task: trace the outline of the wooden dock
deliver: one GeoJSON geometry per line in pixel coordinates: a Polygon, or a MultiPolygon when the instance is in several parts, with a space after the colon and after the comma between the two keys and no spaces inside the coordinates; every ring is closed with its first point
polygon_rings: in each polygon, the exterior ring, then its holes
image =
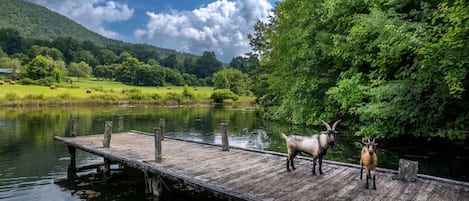
{"type": "Polygon", "coordinates": [[[359,180],[360,169],[358,165],[324,161],[323,168],[324,174],[315,176],[311,175],[312,160],[303,156],[295,160],[297,169],[289,173],[285,166],[286,154],[231,147],[229,151],[223,151],[221,146],[175,139],[166,138],[161,142],[162,150],[162,159],[160,163],[155,163],[155,144],[153,135],[136,131],[125,132],[112,134],[110,148],[103,148],[103,135],[98,135],[71,137],[57,137],[53,138],[64,143],[71,148],[79,149],[97,155],[114,162],[139,169],[146,173],[178,181],[196,191],[204,190],[212,193],[214,197],[230,200],[283,200],[287,201],[302,200],[431,200],[439,201],[444,200],[469,200],[469,183],[450,180],[428,176],[420,175],[416,182],[404,182],[397,179],[396,171],[378,169],[376,184],[378,190],[365,189],[365,180],[359,180]]]}

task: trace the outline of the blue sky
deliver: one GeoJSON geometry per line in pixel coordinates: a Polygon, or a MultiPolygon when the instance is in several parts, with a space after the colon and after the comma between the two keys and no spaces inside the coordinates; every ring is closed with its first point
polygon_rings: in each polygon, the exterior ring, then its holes
{"type": "Polygon", "coordinates": [[[253,25],[259,20],[266,20],[271,11],[276,0],[111,0],[27,0],[29,1],[44,6],[73,20],[93,31],[107,37],[134,43],[145,43],[157,46],[200,55],[205,51],[214,51],[218,59],[224,62],[228,62],[234,57],[240,56],[250,51],[249,42],[246,35],[253,32],[253,25]]]}

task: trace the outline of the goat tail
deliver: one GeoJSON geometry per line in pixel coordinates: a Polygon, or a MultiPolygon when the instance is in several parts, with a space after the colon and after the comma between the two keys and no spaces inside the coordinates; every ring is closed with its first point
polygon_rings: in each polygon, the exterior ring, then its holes
{"type": "Polygon", "coordinates": [[[284,138],[286,141],[288,138],[285,133],[280,133],[283,139],[284,138]]]}

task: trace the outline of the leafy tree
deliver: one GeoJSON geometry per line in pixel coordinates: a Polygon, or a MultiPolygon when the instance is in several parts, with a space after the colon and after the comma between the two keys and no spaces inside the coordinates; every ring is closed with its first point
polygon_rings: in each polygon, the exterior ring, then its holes
{"type": "Polygon", "coordinates": [[[247,71],[247,60],[249,59],[241,56],[239,56],[232,59],[229,64],[230,67],[233,68],[237,69],[244,73],[248,72],[247,71]]]}
{"type": "Polygon", "coordinates": [[[133,57],[129,56],[128,58],[127,56],[118,69],[116,69],[116,74],[115,72],[116,80],[117,80],[124,83],[130,83],[128,84],[135,83],[137,82],[133,80],[136,78],[135,77],[135,73],[137,69],[142,63],[137,59],[133,57]]]}
{"type": "Polygon", "coordinates": [[[46,58],[41,55],[37,55],[26,67],[25,76],[34,80],[36,80],[47,77],[49,73],[50,72],[54,69],[50,68],[49,62],[46,58]]]}
{"type": "Polygon", "coordinates": [[[443,137],[453,139],[461,139],[466,138],[468,127],[469,111],[465,109],[469,103],[467,90],[469,86],[468,75],[469,51],[467,51],[467,37],[469,30],[469,7],[463,0],[449,1],[360,1],[346,0],[338,4],[332,0],[312,1],[300,0],[286,0],[278,3],[269,22],[255,24],[256,35],[250,37],[254,55],[259,54],[260,64],[254,72],[256,87],[266,89],[255,93],[262,104],[269,106],[269,115],[274,119],[281,119],[300,124],[318,124],[320,119],[334,119],[340,116],[347,119],[352,127],[356,127],[359,135],[387,138],[409,135],[421,137],[443,137]]]}
{"type": "Polygon", "coordinates": [[[169,55],[162,61],[162,65],[165,67],[173,68],[176,67],[177,63],[177,59],[176,54],[173,53],[169,55]]]}
{"type": "Polygon", "coordinates": [[[194,74],[198,77],[200,78],[204,78],[210,76],[214,73],[221,69],[222,63],[216,59],[215,53],[211,52],[205,51],[202,56],[196,59],[195,60],[194,65],[191,65],[189,69],[186,69],[188,73],[194,74]]]}
{"type": "Polygon", "coordinates": [[[78,63],[71,63],[68,68],[68,75],[71,76],[75,76],[77,77],[77,81],[79,81],[80,77],[85,78],[89,77],[90,76],[92,72],[92,68],[86,63],[82,61],[78,63]]]}
{"type": "Polygon", "coordinates": [[[55,60],[65,60],[61,51],[55,48],[44,47],[42,46],[33,45],[29,51],[28,54],[30,58],[33,58],[37,56],[38,55],[49,57],[55,60]]]}
{"type": "Polygon", "coordinates": [[[98,58],[100,64],[109,65],[118,61],[119,60],[119,56],[118,56],[112,51],[108,49],[102,49],[99,51],[98,58]]]}
{"type": "Polygon", "coordinates": [[[78,40],[71,37],[59,37],[54,40],[53,39],[52,45],[53,47],[59,49],[63,54],[66,63],[71,63],[69,62],[75,61],[76,52],[77,52],[82,49],[81,48],[81,44],[78,40]]]}
{"type": "Polygon", "coordinates": [[[240,70],[231,68],[227,68],[219,71],[213,75],[213,80],[215,89],[228,89],[232,91],[234,93],[238,95],[249,95],[249,89],[250,85],[249,78],[246,74],[242,73],[240,70]]]}
{"type": "Polygon", "coordinates": [[[23,48],[23,39],[20,35],[20,32],[15,29],[9,28],[0,28],[0,46],[4,52],[10,55],[15,54],[13,53],[21,52],[23,48]]]}
{"type": "Polygon", "coordinates": [[[61,82],[64,76],[65,72],[66,71],[64,62],[59,60],[59,61],[54,60],[50,58],[42,56],[43,55],[37,55],[31,62],[26,65],[25,72],[24,72],[26,77],[34,80],[38,80],[42,79],[49,78],[56,81],[57,82],[61,82]]]}

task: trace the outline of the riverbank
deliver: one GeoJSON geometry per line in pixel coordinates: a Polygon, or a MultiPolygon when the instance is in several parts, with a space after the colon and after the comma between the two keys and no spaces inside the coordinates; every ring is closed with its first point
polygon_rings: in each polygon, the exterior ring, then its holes
{"type": "MultiPolygon", "coordinates": [[[[211,98],[214,88],[212,87],[195,87],[183,86],[160,87],[132,86],[126,85],[119,82],[90,80],[83,80],[82,81],[51,86],[44,86],[13,84],[7,83],[0,85],[0,106],[18,107],[33,106],[50,106],[59,105],[72,106],[81,105],[85,106],[92,105],[109,105],[132,104],[178,105],[189,105],[193,104],[206,105],[215,104],[211,98]]],[[[237,101],[225,100],[225,104],[246,105],[250,105],[255,104],[255,97],[240,97],[237,101]]]]}

